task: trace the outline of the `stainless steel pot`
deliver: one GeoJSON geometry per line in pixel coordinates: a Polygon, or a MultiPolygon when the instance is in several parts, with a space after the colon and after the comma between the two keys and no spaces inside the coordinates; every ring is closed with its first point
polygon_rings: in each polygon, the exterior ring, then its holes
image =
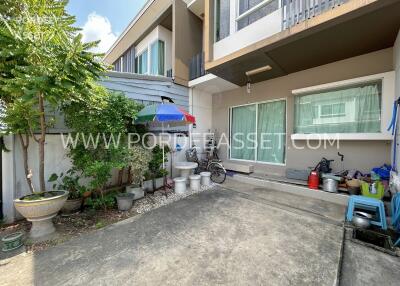
{"type": "Polygon", "coordinates": [[[331,178],[324,178],[323,181],[323,190],[327,192],[336,193],[338,190],[338,181],[331,178]]]}
{"type": "Polygon", "coordinates": [[[359,211],[355,211],[353,215],[352,223],[357,227],[365,229],[369,228],[371,224],[370,219],[373,217],[369,214],[364,212],[359,211]]]}

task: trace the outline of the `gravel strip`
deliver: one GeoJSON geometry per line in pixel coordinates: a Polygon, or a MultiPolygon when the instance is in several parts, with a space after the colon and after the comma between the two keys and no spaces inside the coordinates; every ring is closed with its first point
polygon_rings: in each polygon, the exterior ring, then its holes
{"type": "Polygon", "coordinates": [[[148,195],[143,198],[135,202],[131,212],[135,212],[141,214],[145,213],[152,210],[179,200],[191,195],[212,189],[217,185],[212,183],[208,186],[201,186],[201,189],[196,191],[189,188],[187,190],[184,194],[177,194],[171,190],[166,196],[162,191],[157,191],[152,195],[148,195]]]}

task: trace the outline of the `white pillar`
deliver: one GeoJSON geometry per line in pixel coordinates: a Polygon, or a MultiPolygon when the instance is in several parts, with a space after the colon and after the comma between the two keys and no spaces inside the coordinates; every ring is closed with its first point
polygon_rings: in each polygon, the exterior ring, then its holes
{"type": "Polygon", "coordinates": [[[16,216],[16,212],[13,203],[15,196],[16,188],[15,183],[16,179],[15,174],[15,150],[14,135],[6,136],[5,135],[4,140],[5,145],[10,152],[4,152],[3,150],[2,157],[2,195],[3,213],[5,218],[5,222],[9,223],[14,221],[16,216]]]}

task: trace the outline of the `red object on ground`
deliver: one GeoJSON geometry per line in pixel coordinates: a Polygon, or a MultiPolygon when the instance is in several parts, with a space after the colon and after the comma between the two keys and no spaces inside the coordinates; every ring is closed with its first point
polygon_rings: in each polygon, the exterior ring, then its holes
{"type": "Polygon", "coordinates": [[[312,189],[318,189],[319,187],[319,175],[317,171],[312,171],[309,176],[308,179],[308,187],[312,189]]]}

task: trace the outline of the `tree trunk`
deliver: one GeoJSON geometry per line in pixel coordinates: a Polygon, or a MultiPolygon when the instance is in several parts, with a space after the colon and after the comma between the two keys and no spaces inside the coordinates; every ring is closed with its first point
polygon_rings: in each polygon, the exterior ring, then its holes
{"type": "Polygon", "coordinates": [[[40,120],[40,124],[41,136],[39,139],[39,173],[40,191],[42,192],[46,192],[45,179],[44,173],[45,169],[44,161],[45,159],[45,148],[46,128],[45,115],[43,94],[41,92],[39,95],[39,102],[40,120]]]}
{"type": "Polygon", "coordinates": [[[127,184],[132,184],[132,169],[130,165],[128,169],[127,184]]]}
{"type": "Polygon", "coordinates": [[[29,136],[27,133],[25,136],[25,141],[23,138],[22,134],[18,134],[18,135],[22,148],[23,161],[24,165],[25,177],[31,193],[33,193],[35,192],[32,181],[32,173],[30,169],[29,170],[28,159],[28,154],[29,140],[29,136]]]}
{"type": "Polygon", "coordinates": [[[123,184],[123,180],[124,168],[123,168],[119,170],[118,173],[118,178],[117,185],[121,186],[123,184]]]}

